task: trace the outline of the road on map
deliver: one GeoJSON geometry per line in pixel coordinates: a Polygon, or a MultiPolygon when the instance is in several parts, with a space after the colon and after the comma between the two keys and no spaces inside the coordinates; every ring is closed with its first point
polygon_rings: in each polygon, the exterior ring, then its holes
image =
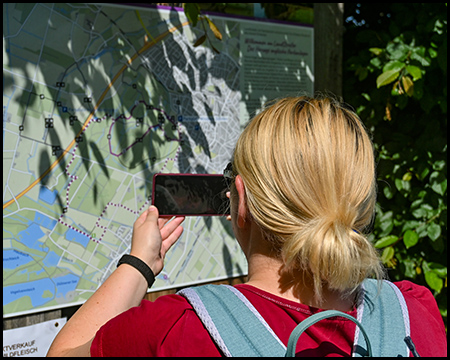
{"type": "Polygon", "coordinates": [[[63,152],[51,166],[39,176],[36,180],[20,193],[4,204],[2,209],[5,209],[28,192],[55,168],[74,145],[77,137],[83,133],[97,110],[111,88],[119,77],[140,54],[149,49],[171,33],[175,32],[176,30],[189,24],[189,20],[171,28],[157,37],[151,42],[147,42],[137,53],[133,55],[114,77],[108,85],[100,97],[94,108],[90,113],[79,132],[63,152]]]}

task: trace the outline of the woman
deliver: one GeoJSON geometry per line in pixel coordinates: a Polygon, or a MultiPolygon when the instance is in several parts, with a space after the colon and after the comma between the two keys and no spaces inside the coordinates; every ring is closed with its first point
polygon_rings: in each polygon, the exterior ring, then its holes
{"type": "MultiPolygon", "coordinates": [[[[372,144],[357,115],[331,99],[301,97],[282,99],[267,107],[252,120],[239,138],[234,154],[231,173],[231,220],[234,233],[248,261],[248,283],[235,286],[254,306],[285,346],[290,334],[297,324],[323,309],[335,309],[357,317],[356,307],[362,281],[370,275],[382,280],[383,270],[375,250],[365,235],[373,219],[376,196],[375,169],[372,144]]],[[[187,300],[179,295],[162,296],[153,302],[142,300],[147,287],[146,278],[132,264],[122,264],[67,323],[53,343],[48,355],[159,356],[223,356],[187,300]]],[[[395,284],[405,298],[410,317],[412,339],[420,355],[446,356],[446,337],[443,322],[433,296],[426,288],[404,281],[395,284]]],[[[151,206],[134,224],[131,254],[142,260],[157,275],[163,268],[164,255],[182,233],[181,217],[167,224],[158,219],[158,210],[151,206]]],[[[306,331],[297,347],[297,356],[351,356],[356,324],[347,320],[325,319],[306,331]]]]}

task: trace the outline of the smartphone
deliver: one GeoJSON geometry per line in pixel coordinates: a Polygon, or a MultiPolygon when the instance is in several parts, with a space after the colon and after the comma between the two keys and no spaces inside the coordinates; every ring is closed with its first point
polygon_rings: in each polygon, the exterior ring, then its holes
{"type": "Polygon", "coordinates": [[[158,208],[160,216],[209,216],[228,215],[230,212],[229,200],[226,195],[228,189],[227,184],[223,176],[218,174],[156,174],[153,176],[152,197],[152,204],[158,208]]]}

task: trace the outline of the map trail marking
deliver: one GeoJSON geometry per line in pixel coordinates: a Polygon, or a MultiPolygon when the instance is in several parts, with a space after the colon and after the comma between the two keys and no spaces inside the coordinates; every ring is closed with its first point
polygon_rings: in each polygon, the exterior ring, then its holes
{"type": "Polygon", "coordinates": [[[130,58],[127,62],[118,72],[107,86],[83,125],[79,132],[57,159],[57,160],[52,163],[49,168],[42,173],[37,179],[15,197],[3,204],[3,209],[5,209],[24,195],[36,185],[56,167],[70,150],[76,142],[76,138],[85,131],[93,116],[109,91],[120,76],[137,57],[142,53],[155,45],[165,37],[180,28],[189,24],[189,20],[173,27],[157,37],[153,42],[148,42],[135,54],[130,58]]]}

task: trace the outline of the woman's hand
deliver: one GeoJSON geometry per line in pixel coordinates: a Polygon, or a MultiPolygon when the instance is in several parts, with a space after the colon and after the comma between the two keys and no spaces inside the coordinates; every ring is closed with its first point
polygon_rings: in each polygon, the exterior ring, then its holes
{"type": "Polygon", "coordinates": [[[145,262],[152,270],[156,277],[163,269],[165,255],[172,245],[176,242],[183,232],[183,228],[180,224],[184,221],[184,217],[177,217],[169,222],[170,218],[159,218],[159,212],[155,206],[150,206],[148,210],[144,211],[134,223],[131,250],[130,254],[137,257],[145,262]]]}
{"type": "MultiPolygon", "coordinates": [[[[48,356],[89,356],[91,344],[96,333],[101,326],[111,319],[132,307],[138,306],[147,290],[147,284],[143,276],[130,266],[123,265],[116,269],[76,313],[70,319],[56,337],[49,351],[48,356]]],[[[178,217],[169,222],[169,219],[158,219],[159,215],[157,208],[152,205],[148,210],[144,211],[134,223],[131,251],[131,255],[138,257],[149,265],[155,275],[159,274],[163,268],[165,254],[178,239],[184,230],[180,225],[185,217],[178,217]]]]}

